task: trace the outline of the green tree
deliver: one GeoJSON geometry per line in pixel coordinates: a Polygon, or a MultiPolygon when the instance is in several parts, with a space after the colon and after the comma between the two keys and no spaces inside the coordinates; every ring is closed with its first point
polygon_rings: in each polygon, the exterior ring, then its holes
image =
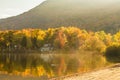
{"type": "Polygon", "coordinates": [[[27,40],[26,36],[23,36],[21,43],[21,46],[25,48],[27,47],[27,40]]]}

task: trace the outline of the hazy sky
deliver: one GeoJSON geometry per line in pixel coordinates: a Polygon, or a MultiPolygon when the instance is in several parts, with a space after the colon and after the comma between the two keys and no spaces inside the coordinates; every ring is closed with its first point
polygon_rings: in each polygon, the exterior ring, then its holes
{"type": "MultiPolygon", "coordinates": [[[[0,0],[0,18],[4,18],[17,15],[29,10],[38,5],[42,2],[46,0],[0,0]]],[[[93,1],[97,1],[99,4],[99,1],[103,1],[105,3],[111,2],[112,3],[118,1],[120,1],[120,0],[82,0],[89,3],[91,1],[92,2],[93,1]]]]}
{"type": "Polygon", "coordinates": [[[29,10],[30,9],[38,5],[42,2],[46,0],[0,0],[0,18],[4,18],[17,15],[29,10]]]}

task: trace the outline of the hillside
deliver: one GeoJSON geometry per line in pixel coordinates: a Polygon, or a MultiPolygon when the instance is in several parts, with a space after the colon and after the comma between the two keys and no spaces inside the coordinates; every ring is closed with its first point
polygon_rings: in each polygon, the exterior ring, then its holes
{"type": "Polygon", "coordinates": [[[120,18],[120,4],[119,6],[120,1],[118,0],[117,0],[114,2],[111,1],[113,0],[105,0],[107,1],[101,0],[102,1],[94,0],[91,1],[87,0],[52,0],[48,0],[39,5],[32,9],[27,12],[24,13],[17,16],[12,17],[0,20],[0,29],[2,30],[11,29],[15,29],[32,28],[39,28],[46,29],[50,27],[70,26],[76,26],[81,28],[84,29],[96,31],[100,30],[104,30],[104,31],[113,33],[119,30],[120,28],[120,22],[119,24],[120,18]]]}

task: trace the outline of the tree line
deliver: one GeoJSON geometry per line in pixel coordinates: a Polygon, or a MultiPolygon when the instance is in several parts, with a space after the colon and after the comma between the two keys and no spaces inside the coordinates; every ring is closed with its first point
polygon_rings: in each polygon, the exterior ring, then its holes
{"type": "Polygon", "coordinates": [[[30,29],[16,30],[12,30],[0,31],[0,51],[5,51],[26,50],[40,50],[45,44],[49,44],[51,45],[48,47],[53,47],[53,50],[70,50],[75,49],[84,50],[93,51],[97,51],[101,53],[105,52],[106,48],[113,45],[120,45],[120,32],[118,32],[115,34],[106,33],[103,31],[94,32],[90,31],[82,30],[76,27],[61,27],[59,28],[50,28],[46,30],[38,29],[30,29]]]}

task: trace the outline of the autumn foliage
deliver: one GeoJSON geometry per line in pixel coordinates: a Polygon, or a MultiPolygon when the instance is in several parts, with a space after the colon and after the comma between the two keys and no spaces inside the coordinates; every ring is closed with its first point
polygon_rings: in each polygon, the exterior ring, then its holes
{"type": "MultiPolygon", "coordinates": [[[[60,49],[78,49],[82,48],[83,49],[92,50],[94,49],[100,51],[103,51],[106,46],[107,46],[105,40],[109,37],[106,37],[110,35],[103,32],[99,32],[99,35],[98,33],[88,32],[84,30],[80,30],[80,29],[75,27],[71,27],[65,28],[66,27],[62,27],[60,28],[51,28],[46,30],[36,29],[29,29],[17,30],[1,31],[0,32],[0,51],[4,52],[4,50],[7,51],[23,50],[30,50],[39,49],[45,44],[51,44],[54,48],[55,50],[60,49]],[[100,47],[99,45],[100,43],[100,47]],[[93,47],[94,44],[94,48],[93,47]]],[[[110,40],[108,41],[111,41],[111,37],[110,40]]]]}
{"type": "Polygon", "coordinates": [[[96,51],[98,53],[105,53],[107,48],[108,51],[110,49],[107,47],[114,45],[120,45],[120,32],[118,32],[115,34],[106,33],[103,31],[94,32],[90,31],[82,30],[76,27],[61,27],[59,28],[50,28],[46,30],[36,29],[30,29],[16,30],[12,30],[0,31],[0,52],[4,52],[21,53],[35,51],[40,51],[42,47],[46,44],[50,44],[53,49],[52,49],[53,51],[60,50],[70,51],[75,50],[93,51],[96,51]]]}

